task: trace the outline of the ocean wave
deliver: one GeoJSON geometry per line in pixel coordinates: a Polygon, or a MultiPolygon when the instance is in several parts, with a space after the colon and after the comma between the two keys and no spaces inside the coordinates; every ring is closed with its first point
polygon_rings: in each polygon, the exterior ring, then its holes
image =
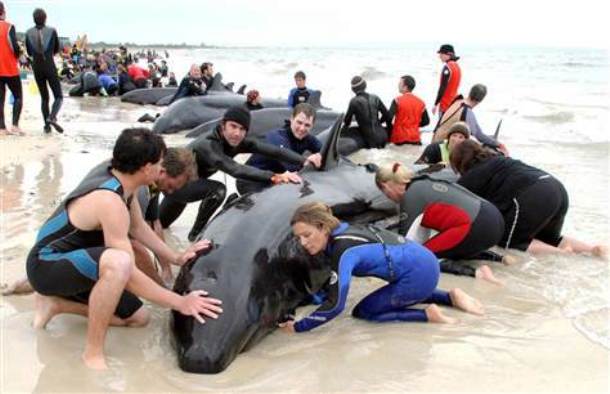
{"type": "Polygon", "coordinates": [[[576,68],[597,68],[605,66],[602,64],[580,62],[574,62],[568,61],[560,64],[565,67],[576,68]]]}
{"type": "Polygon", "coordinates": [[[535,121],[541,123],[558,124],[567,123],[573,121],[575,116],[573,112],[567,111],[561,111],[543,115],[524,115],[523,117],[526,119],[535,121]]]}
{"type": "Polygon", "coordinates": [[[365,80],[369,81],[381,79],[389,76],[389,74],[385,72],[379,70],[374,67],[367,66],[364,69],[360,74],[365,80]]]}

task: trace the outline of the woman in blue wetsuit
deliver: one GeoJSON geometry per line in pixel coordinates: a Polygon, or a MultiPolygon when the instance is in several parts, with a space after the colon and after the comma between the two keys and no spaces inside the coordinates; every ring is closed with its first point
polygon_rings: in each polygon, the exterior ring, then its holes
{"type": "Polygon", "coordinates": [[[452,323],[456,320],[443,314],[437,304],[452,306],[473,314],[482,315],[484,311],[481,303],[461,290],[456,288],[448,292],[437,289],[439,277],[439,264],[434,254],[419,244],[405,240],[402,236],[371,226],[349,225],[341,222],[333,216],[329,207],[321,203],[308,203],[298,208],[291,221],[293,232],[309,255],[315,255],[322,252],[328,257],[333,271],[328,283],[327,299],[318,309],[308,316],[298,321],[290,320],[278,325],[286,332],[301,332],[308,331],[334,318],[342,312],[345,306],[352,276],[365,277],[376,277],[384,280],[388,283],[367,296],[357,304],[352,313],[353,317],[379,322],[395,321],[452,323]],[[424,309],[410,308],[419,303],[431,304],[424,309]]]}

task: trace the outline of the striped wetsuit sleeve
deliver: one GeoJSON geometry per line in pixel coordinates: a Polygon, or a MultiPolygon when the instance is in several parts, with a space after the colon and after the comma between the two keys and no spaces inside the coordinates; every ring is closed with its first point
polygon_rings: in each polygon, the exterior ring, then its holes
{"type": "Polygon", "coordinates": [[[356,248],[352,248],[345,251],[341,257],[338,265],[337,282],[331,285],[329,292],[329,296],[323,305],[308,316],[295,323],[294,327],[296,332],[305,332],[317,327],[331,320],[337,316],[344,310],[351,280],[353,270],[360,260],[361,256],[360,250],[356,248]]]}

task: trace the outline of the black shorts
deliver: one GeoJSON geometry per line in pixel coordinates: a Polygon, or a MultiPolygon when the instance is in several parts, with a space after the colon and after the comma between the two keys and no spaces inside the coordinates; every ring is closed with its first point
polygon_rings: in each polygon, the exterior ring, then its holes
{"type": "MultiPolygon", "coordinates": [[[[62,253],[37,248],[33,248],[28,256],[26,266],[28,278],[33,287],[38,293],[48,296],[57,296],[81,303],[87,304],[90,292],[99,277],[99,269],[98,264],[102,254],[107,249],[103,247],[91,247],[93,248],[79,249],[62,253]]],[[[124,319],[134,314],[143,304],[137,297],[128,291],[123,291],[114,315],[124,319]]]]}
{"type": "Polygon", "coordinates": [[[561,234],[565,216],[569,206],[569,197],[563,185],[556,179],[549,175],[540,178],[537,182],[523,190],[513,201],[511,209],[504,213],[505,225],[505,230],[500,246],[526,251],[533,238],[553,246],[558,246],[562,238],[561,234]]]}

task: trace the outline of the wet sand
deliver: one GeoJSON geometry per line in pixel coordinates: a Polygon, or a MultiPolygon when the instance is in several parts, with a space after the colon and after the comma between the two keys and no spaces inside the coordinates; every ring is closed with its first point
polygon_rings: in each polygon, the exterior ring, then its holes
{"type": "MultiPolygon", "coordinates": [[[[74,316],[57,316],[44,331],[32,329],[33,295],[0,297],[0,392],[97,392],[101,391],[154,392],[318,391],[331,392],[373,391],[378,392],[496,392],[608,392],[608,329],[608,263],[585,256],[533,258],[521,255],[519,264],[509,267],[493,265],[498,277],[507,284],[503,287],[443,274],[440,288],[460,287],[484,302],[487,314],[482,318],[447,309],[447,315],[461,319],[457,325],[409,324],[373,324],[353,319],[348,312],[360,299],[382,283],[371,279],[355,279],[345,312],[333,322],[307,334],[290,336],[277,331],[239,358],[223,373],[216,375],[185,374],[177,366],[168,325],[170,313],[152,305],[153,319],[146,329],[111,328],[105,344],[111,370],[100,373],[89,371],[80,362],[86,330],[86,319],[74,316]]],[[[27,95],[22,126],[30,136],[1,138],[2,160],[0,171],[1,199],[0,282],[9,283],[25,275],[24,262],[40,225],[90,168],[109,155],[114,139],[122,128],[133,125],[141,113],[155,109],[121,104],[117,99],[84,98],[79,100],[65,99],[61,119],[67,134],[43,136],[38,128],[38,103],[27,95]]],[[[599,210],[607,200],[607,168],[600,173],[593,163],[577,169],[555,165],[569,147],[558,147],[558,151],[536,158],[535,164],[564,176],[573,201],[566,230],[587,237],[607,238],[607,213],[599,210]]],[[[167,233],[171,245],[182,247],[195,212],[192,206],[167,233]]],[[[356,159],[381,161],[412,158],[416,153],[411,147],[357,155],[356,159]]],[[[512,147],[523,157],[535,157],[537,146],[513,143],[512,147]]],[[[607,158],[607,150],[587,154],[592,161],[607,158]]],[[[169,136],[168,145],[182,145],[186,140],[179,136],[169,136]]]]}

